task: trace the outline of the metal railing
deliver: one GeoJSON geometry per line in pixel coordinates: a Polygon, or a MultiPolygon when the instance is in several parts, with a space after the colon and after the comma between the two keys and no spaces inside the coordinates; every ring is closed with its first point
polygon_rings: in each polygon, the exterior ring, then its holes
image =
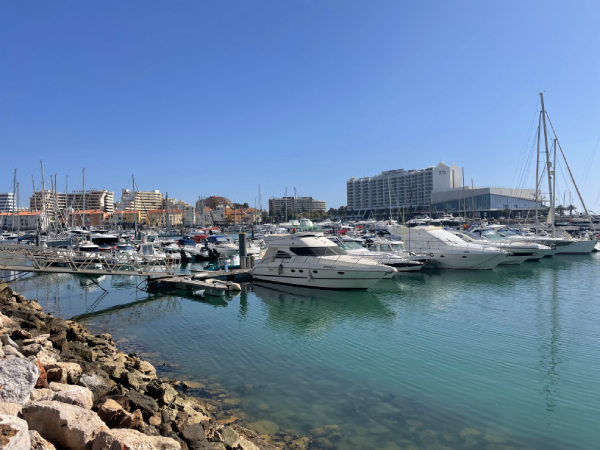
{"type": "Polygon", "coordinates": [[[112,253],[78,251],[67,249],[59,249],[18,244],[0,244],[0,269],[7,270],[30,272],[74,273],[113,275],[155,275],[159,274],[174,275],[180,266],[180,262],[154,256],[138,255],[131,253],[122,253],[118,254],[112,253]]]}

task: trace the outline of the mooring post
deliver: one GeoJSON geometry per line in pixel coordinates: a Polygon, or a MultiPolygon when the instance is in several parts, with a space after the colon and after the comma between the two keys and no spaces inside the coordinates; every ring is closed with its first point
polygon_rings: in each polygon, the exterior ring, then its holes
{"type": "Polygon", "coordinates": [[[246,233],[244,232],[240,232],[239,235],[239,252],[240,260],[246,256],[247,256],[246,239],[246,233]]]}
{"type": "Polygon", "coordinates": [[[251,232],[251,236],[254,241],[255,238],[255,229],[256,228],[252,227],[251,232]]]}

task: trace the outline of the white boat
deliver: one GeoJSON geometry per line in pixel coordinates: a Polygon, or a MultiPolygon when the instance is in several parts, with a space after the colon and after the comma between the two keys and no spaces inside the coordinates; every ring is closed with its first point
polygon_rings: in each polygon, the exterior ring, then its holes
{"type": "Polygon", "coordinates": [[[238,247],[228,241],[226,237],[221,235],[215,235],[207,237],[207,247],[218,252],[221,257],[228,257],[232,256],[238,252],[238,247]]]}
{"type": "Polygon", "coordinates": [[[493,244],[495,242],[503,242],[509,244],[515,248],[522,245],[529,246],[537,246],[537,253],[528,257],[527,260],[538,261],[545,257],[550,257],[557,253],[557,249],[554,247],[545,245],[539,242],[531,240],[519,240],[516,238],[511,238],[511,236],[519,236],[509,230],[502,231],[503,227],[501,226],[486,226],[479,228],[474,228],[468,232],[488,240],[493,244]]]}
{"type": "Polygon", "coordinates": [[[520,243],[520,242],[504,240],[497,236],[494,240],[494,234],[486,234],[480,235],[466,231],[449,231],[466,242],[483,245],[490,245],[507,252],[509,256],[499,265],[520,265],[530,258],[538,260],[542,258],[539,254],[538,244],[532,243],[520,243]]]}
{"type": "MultiPolygon", "coordinates": [[[[418,271],[423,268],[423,263],[418,261],[413,261],[407,258],[396,255],[390,252],[382,252],[375,250],[370,250],[364,247],[353,239],[333,237],[328,237],[331,241],[336,243],[341,249],[345,251],[348,255],[368,258],[374,261],[396,268],[398,272],[418,271]]],[[[392,276],[393,272],[389,275],[392,276]]]]}
{"type": "Polygon", "coordinates": [[[416,251],[428,254],[432,258],[432,262],[439,268],[457,269],[485,270],[494,268],[506,259],[508,253],[495,247],[470,243],[465,242],[457,236],[442,228],[429,226],[430,227],[415,227],[403,229],[399,227],[390,227],[390,232],[398,236],[405,236],[405,247],[410,251],[416,251]]]}
{"type": "Polygon", "coordinates": [[[316,236],[310,233],[300,233],[291,235],[267,237],[268,248],[263,258],[257,262],[252,272],[254,279],[262,281],[326,289],[367,289],[389,274],[397,272],[395,268],[384,265],[365,257],[349,256],[333,242],[326,238],[316,236]]]}

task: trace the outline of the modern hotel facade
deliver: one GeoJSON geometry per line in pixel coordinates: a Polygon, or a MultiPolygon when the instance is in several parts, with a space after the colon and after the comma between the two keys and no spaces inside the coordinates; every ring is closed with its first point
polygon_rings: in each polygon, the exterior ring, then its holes
{"type": "Polygon", "coordinates": [[[441,161],[437,166],[413,170],[407,170],[401,169],[385,171],[377,176],[357,178],[353,177],[347,180],[347,210],[357,216],[365,218],[374,215],[387,213],[391,210],[397,213],[399,209],[412,207],[413,209],[426,211],[430,209],[432,192],[439,190],[446,190],[462,187],[462,169],[454,164],[448,165],[441,161]]]}

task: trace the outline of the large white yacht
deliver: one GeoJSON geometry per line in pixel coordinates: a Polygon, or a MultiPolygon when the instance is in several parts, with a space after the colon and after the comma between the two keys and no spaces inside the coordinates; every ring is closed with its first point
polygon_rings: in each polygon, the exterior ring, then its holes
{"type": "Polygon", "coordinates": [[[515,241],[509,241],[499,238],[495,240],[462,230],[458,231],[448,230],[453,234],[457,236],[466,242],[482,245],[490,245],[507,252],[508,254],[505,260],[500,263],[500,265],[519,265],[529,259],[540,260],[543,256],[539,254],[538,244],[532,243],[523,243],[515,241]]]}
{"type": "Polygon", "coordinates": [[[328,289],[367,289],[383,278],[396,272],[395,268],[381,264],[368,258],[348,255],[333,242],[326,238],[317,236],[311,233],[299,233],[290,235],[266,237],[268,248],[263,258],[257,262],[252,272],[254,279],[261,281],[289,284],[298,286],[328,289]]]}
{"type": "Polygon", "coordinates": [[[423,268],[423,263],[418,261],[413,261],[407,258],[396,255],[390,252],[381,252],[373,250],[369,250],[353,239],[333,237],[329,237],[328,239],[335,243],[349,255],[354,256],[365,257],[383,264],[396,268],[399,272],[418,271],[423,268]]]}
{"type": "Polygon", "coordinates": [[[522,235],[512,230],[504,228],[498,231],[499,234],[510,239],[531,242],[529,241],[540,243],[544,245],[555,247],[557,249],[556,254],[589,254],[593,251],[597,241],[584,239],[585,240],[580,240],[567,236],[560,237],[556,236],[552,236],[544,233],[536,235],[532,233],[522,235]]]}
{"type": "Polygon", "coordinates": [[[389,232],[398,236],[404,236],[404,242],[406,250],[422,252],[430,255],[434,264],[439,268],[456,269],[474,269],[481,270],[494,268],[506,259],[508,253],[492,246],[467,243],[457,236],[439,227],[419,227],[404,228],[398,227],[390,227],[389,232]]]}
{"type": "Polygon", "coordinates": [[[500,227],[487,225],[489,226],[471,229],[465,234],[470,235],[477,235],[484,239],[491,241],[490,244],[499,243],[499,248],[502,248],[503,243],[507,244],[515,248],[519,248],[519,246],[537,246],[537,254],[528,257],[527,260],[539,260],[545,257],[550,257],[557,253],[558,250],[554,247],[549,246],[533,241],[510,239],[496,232],[500,227]]]}

